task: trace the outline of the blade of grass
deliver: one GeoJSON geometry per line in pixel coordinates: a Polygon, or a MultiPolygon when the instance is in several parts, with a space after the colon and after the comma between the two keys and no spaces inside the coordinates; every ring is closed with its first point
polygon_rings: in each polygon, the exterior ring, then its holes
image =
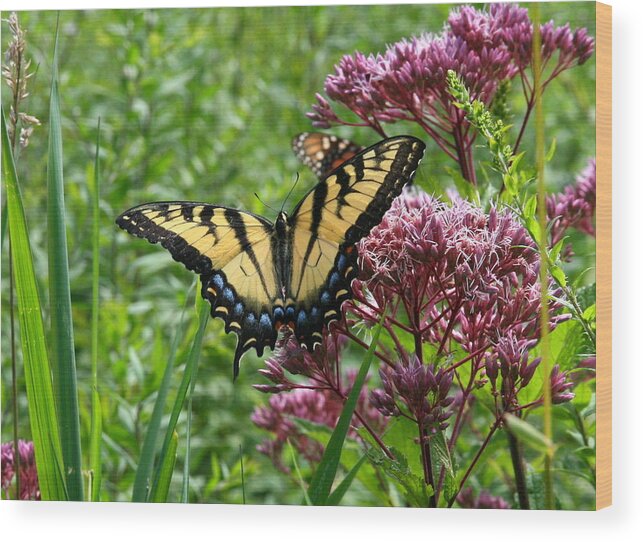
{"type": "Polygon", "coordinates": [[[312,478],[309,490],[310,498],[314,505],[326,505],[333,482],[339,465],[342,449],[358,399],[368,373],[386,314],[385,310],[380,320],[374,331],[373,338],[356,377],[341,414],[320,462],[312,478]]]}
{"type": "Polygon", "coordinates": [[[4,246],[4,242],[7,230],[8,219],[7,206],[7,202],[5,201],[2,208],[0,232],[0,248],[4,246]]]}
{"type": "Polygon", "coordinates": [[[152,492],[150,500],[151,502],[160,503],[167,502],[170,484],[176,461],[177,456],[178,438],[178,433],[174,431],[170,440],[170,444],[168,448],[168,452],[165,456],[164,460],[159,467],[159,482],[152,492]]]}
{"type": "Polygon", "coordinates": [[[92,196],[93,221],[92,226],[92,310],[91,333],[91,418],[89,467],[92,474],[91,500],[95,502],[100,500],[100,491],[102,480],[101,446],[102,424],[102,415],[100,397],[98,390],[98,348],[99,326],[99,266],[100,230],[99,226],[100,220],[99,207],[100,185],[99,157],[100,141],[100,117],[98,120],[93,182],[90,192],[92,196]]]}
{"type": "Polygon", "coordinates": [[[23,204],[12,154],[3,109],[2,111],[2,171],[6,186],[7,207],[9,226],[9,236],[13,251],[13,266],[23,359],[30,422],[42,500],[67,500],[67,494],[56,410],[40,300],[37,285],[23,204]]]}
{"type": "Polygon", "coordinates": [[[295,452],[293,447],[289,439],[287,439],[286,442],[290,451],[292,460],[297,476],[298,481],[303,493],[305,502],[309,506],[314,506],[310,498],[298,464],[295,452]]]}
{"type": "Polygon", "coordinates": [[[243,459],[243,455],[241,445],[239,447],[239,457],[241,477],[242,499],[242,504],[246,505],[245,477],[244,464],[243,459]]]}
{"type": "Polygon", "coordinates": [[[350,487],[361,467],[368,457],[364,454],[360,459],[350,470],[342,481],[330,495],[327,500],[326,505],[331,506],[335,506],[339,505],[345,494],[350,487]]]}
{"type": "Polygon", "coordinates": [[[58,31],[56,30],[53,59],[50,103],[48,163],[47,167],[48,189],[47,216],[49,277],[49,291],[53,379],[56,402],[58,410],[60,433],[68,492],[71,500],[83,500],[80,430],[78,403],[74,339],[69,276],[66,230],[66,213],[64,199],[63,156],[61,117],[58,83],[57,64],[58,31]]]}
{"type": "Polygon", "coordinates": [[[179,344],[186,331],[187,321],[186,314],[190,295],[189,291],[176,332],[171,345],[170,352],[147,431],[143,443],[134,482],[132,498],[132,502],[146,502],[149,497],[150,486],[156,454],[156,447],[160,433],[160,426],[164,411],[179,344]]]}
{"type": "Polygon", "coordinates": [[[181,503],[188,503],[189,495],[189,473],[190,451],[191,418],[192,412],[192,401],[191,396],[192,388],[188,398],[187,411],[186,436],[186,449],[183,468],[183,479],[181,497],[181,503]]]}
{"type": "Polygon", "coordinates": [[[196,378],[192,378],[188,395],[187,414],[186,441],[186,449],[184,465],[182,495],[181,502],[185,503],[189,503],[189,471],[190,463],[191,441],[192,402],[192,398],[196,382],[196,378]]]}
{"type": "MultiPolygon", "coordinates": [[[[159,457],[159,463],[163,463],[170,447],[171,434],[175,431],[177,422],[185,401],[188,392],[188,388],[196,375],[201,349],[203,337],[210,313],[210,305],[197,294],[196,303],[198,318],[198,327],[188,354],[182,380],[179,387],[165,436],[164,442],[159,457]]],[[[159,482],[160,473],[157,469],[152,487],[154,491],[159,482]]]]}

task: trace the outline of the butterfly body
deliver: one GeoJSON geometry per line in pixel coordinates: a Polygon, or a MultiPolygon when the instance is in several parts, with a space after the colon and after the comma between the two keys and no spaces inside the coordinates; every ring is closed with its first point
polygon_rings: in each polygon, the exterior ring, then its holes
{"type": "Polygon", "coordinates": [[[424,150],[424,143],[414,138],[401,136],[385,140],[353,157],[335,170],[309,191],[290,214],[281,211],[273,222],[257,215],[227,207],[193,202],[167,202],[151,203],[132,208],[118,217],[117,224],[130,233],[166,248],[176,260],[201,276],[202,294],[211,304],[211,315],[225,321],[225,331],[239,335],[233,367],[237,376],[240,356],[253,347],[260,356],[266,347],[273,349],[282,326],[290,327],[298,341],[310,350],[321,343],[323,328],[340,317],[341,304],[351,297],[351,283],[357,273],[357,251],[354,245],[377,225],[405,184],[411,180],[424,150]]]}

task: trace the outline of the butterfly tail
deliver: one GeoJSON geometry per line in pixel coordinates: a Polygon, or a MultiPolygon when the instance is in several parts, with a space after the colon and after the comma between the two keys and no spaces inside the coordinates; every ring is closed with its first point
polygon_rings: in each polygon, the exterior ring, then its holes
{"type": "Polygon", "coordinates": [[[237,344],[234,357],[233,366],[233,383],[237,379],[240,369],[240,359],[246,350],[243,348],[241,338],[239,338],[237,344]]]}

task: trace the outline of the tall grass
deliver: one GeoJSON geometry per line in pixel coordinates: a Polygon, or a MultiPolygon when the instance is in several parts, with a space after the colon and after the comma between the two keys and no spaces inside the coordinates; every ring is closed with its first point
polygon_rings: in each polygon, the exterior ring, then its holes
{"type": "MultiPolygon", "coordinates": [[[[141,450],[140,456],[133,487],[132,502],[146,502],[150,497],[152,475],[157,454],[156,447],[159,440],[161,420],[163,416],[170,385],[179,344],[185,333],[186,327],[185,316],[188,300],[181,315],[171,346],[169,355],[157,395],[152,414],[141,450]]],[[[168,466],[161,459],[157,473],[157,477],[168,470],[168,466]]]]}
{"type": "MultiPolygon", "coordinates": [[[[161,451],[159,455],[159,464],[162,465],[168,461],[168,456],[171,452],[172,442],[179,416],[185,403],[186,398],[190,398],[193,390],[199,362],[205,330],[210,316],[210,305],[201,296],[197,294],[196,299],[196,309],[198,321],[198,327],[193,339],[190,349],[187,356],[186,363],[182,379],[177,392],[161,451]]],[[[152,489],[153,494],[158,494],[162,469],[157,469],[154,478],[152,489]]],[[[185,460],[189,462],[189,453],[185,460]]],[[[189,431],[187,437],[189,439],[189,431]]]]}
{"type": "Polygon", "coordinates": [[[2,110],[2,165],[6,188],[8,223],[9,236],[13,252],[13,271],[15,282],[18,315],[30,422],[42,500],[67,500],[68,496],[65,477],[59,427],[51,377],[51,367],[47,350],[41,303],[37,286],[32,253],[22,198],[8,135],[4,112],[2,110]]]}
{"type": "Polygon", "coordinates": [[[51,87],[49,129],[49,148],[47,172],[48,186],[47,217],[49,276],[50,332],[53,378],[64,464],[69,498],[73,500],[83,500],[79,411],[78,405],[76,369],[66,230],[66,213],[64,199],[63,153],[60,103],[59,97],[57,63],[57,45],[58,39],[56,30],[54,46],[51,87]]]}
{"type": "Polygon", "coordinates": [[[91,419],[89,465],[91,476],[90,495],[92,501],[98,501],[100,497],[100,491],[102,480],[101,445],[102,427],[102,410],[98,388],[99,319],[100,238],[100,211],[99,207],[100,195],[100,170],[99,165],[100,137],[100,119],[99,117],[97,129],[96,151],[94,165],[93,185],[90,190],[92,197],[92,307],[91,334],[91,419]]]}
{"type": "MultiPolygon", "coordinates": [[[[378,324],[375,329],[369,349],[366,353],[340,416],[319,464],[312,478],[308,492],[312,505],[327,505],[331,492],[331,488],[337,472],[344,442],[346,438],[352,417],[356,407],[360,392],[365,382],[372,361],[384,320],[386,316],[386,310],[384,310],[378,324]]],[[[349,481],[353,478],[356,473],[351,473],[349,481]]],[[[337,501],[337,496],[334,500],[337,501]]]]}

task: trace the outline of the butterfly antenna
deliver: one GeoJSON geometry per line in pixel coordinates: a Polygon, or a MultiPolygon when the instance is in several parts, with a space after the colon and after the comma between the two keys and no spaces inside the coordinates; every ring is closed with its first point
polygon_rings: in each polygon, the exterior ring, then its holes
{"type": "Polygon", "coordinates": [[[283,212],[284,207],[292,193],[297,184],[299,180],[299,174],[297,171],[296,176],[296,178],[284,201],[283,201],[280,212],[283,212]]]}
{"type": "Polygon", "coordinates": [[[269,209],[274,212],[276,212],[276,210],[272,207],[264,202],[262,200],[256,192],[254,194],[260,203],[269,209]]]}

